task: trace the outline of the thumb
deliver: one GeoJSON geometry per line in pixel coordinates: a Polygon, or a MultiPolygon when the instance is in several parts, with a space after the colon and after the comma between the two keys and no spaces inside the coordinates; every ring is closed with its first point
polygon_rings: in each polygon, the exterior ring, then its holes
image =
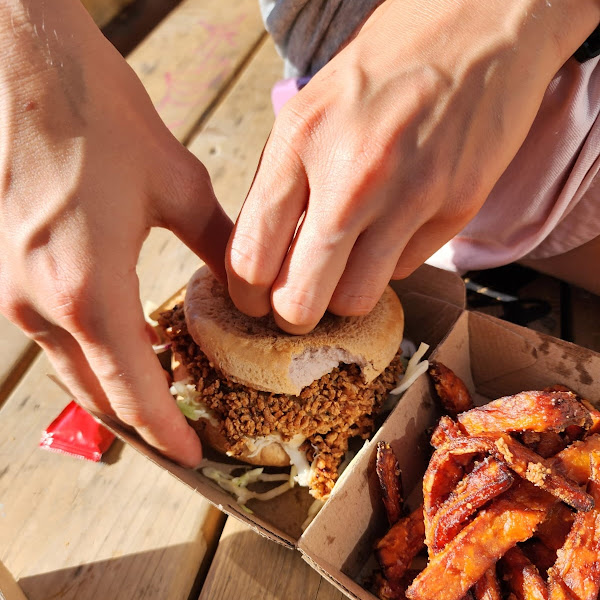
{"type": "Polygon", "coordinates": [[[171,173],[169,188],[161,199],[155,202],[155,209],[159,219],[159,225],[168,228],[188,247],[205,262],[222,283],[226,284],[225,261],[226,246],[233,227],[233,223],[216,199],[208,171],[198,159],[186,150],[185,164],[183,168],[171,173]]]}

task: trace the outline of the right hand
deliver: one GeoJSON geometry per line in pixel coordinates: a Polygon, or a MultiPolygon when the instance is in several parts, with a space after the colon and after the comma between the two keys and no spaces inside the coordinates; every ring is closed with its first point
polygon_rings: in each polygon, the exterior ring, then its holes
{"type": "MultiPolygon", "coordinates": [[[[314,328],[326,310],[339,315],[363,315],[374,308],[390,279],[404,279],[459,232],[474,218],[528,135],[549,83],[561,66],[591,32],[600,18],[600,3],[596,0],[519,0],[511,3],[503,0],[385,0],[355,36],[280,112],[263,151],[260,164],[230,240],[227,259],[229,292],[238,309],[257,317],[273,311],[277,324],[288,332],[302,334],[314,328]]],[[[527,210],[528,193],[515,182],[515,193],[523,194],[523,210],[527,210]]]]}
{"type": "Polygon", "coordinates": [[[224,282],[224,252],[232,225],[215,198],[207,172],[201,163],[172,136],[155,111],[144,88],[128,65],[97,29],[78,0],[57,0],[51,4],[10,0],[0,6],[0,118],[1,135],[0,158],[0,311],[43,347],[64,382],[80,403],[93,410],[117,416],[162,452],[188,466],[196,466],[202,457],[199,439],[176,407],[148,338],[139,293],[136,265],[142,244],[152,226],[168,227],[205,261],[224,282]]]}

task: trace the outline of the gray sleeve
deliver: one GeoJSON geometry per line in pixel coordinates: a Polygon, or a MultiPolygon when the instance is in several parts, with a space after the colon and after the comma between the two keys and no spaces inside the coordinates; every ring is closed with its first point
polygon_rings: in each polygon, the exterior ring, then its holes
{"type": "Polygon", "coordinates": [[[285,60],[285,77],[312,76],[333,57],[340,47],[365,20],[370,14],[384,0],[259,0],[261,11],[266,28],[273,38],[278,50],[285,60]]]}

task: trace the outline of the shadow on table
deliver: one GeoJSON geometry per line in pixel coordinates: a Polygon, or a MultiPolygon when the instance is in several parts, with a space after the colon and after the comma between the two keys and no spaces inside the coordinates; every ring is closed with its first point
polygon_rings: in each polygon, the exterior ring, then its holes
{"type": "MultiPolygon", "coordinates": [[[[109,559],[21,578],[18,583],[29,600],[133,600],[143,598],[149,600],[187,600],[190,596],[196,599],[201,590],[197,581],[198,571],[189,567],[193,562],[189,553],[198,553],[199,544],[180,544],[146,552],[116,557],[109,559]]],[[[203,581],[207,566],[201,564],[201,556],[197,558],[203,581]]]]}

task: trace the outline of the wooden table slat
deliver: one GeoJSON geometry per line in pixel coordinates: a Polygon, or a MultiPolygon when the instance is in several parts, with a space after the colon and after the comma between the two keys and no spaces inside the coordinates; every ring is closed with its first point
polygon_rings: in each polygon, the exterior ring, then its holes
{"type": "Polygon", "coordinates": [[[0,407],[12,389],[38,352],[37,346],[31,340],[25,336],[21,330],[2,315],[0,315],[0,407]]]}
{"type": "Polygon", "coordinates": [[[299,552],[285,548],[260,536],[243,524],[229,517],[222,534],[219,545],[198,600],[342,600],[345,596],[324,579],[303,560],[299,552]]]}
{"type": "Polygon", "coordinates": [[[81,0],[84,6],[99,27],[102,27],[107,24],[123,10],[127,6],[135,0],[81,0]]]}
{"type": "MultiPolygon", "coordinates": [[[[107,599],[157,598],[187,599],[198,581],[198,573],[206,571],[224,521],[223,513],[146,459],[117,441],[108,453],[106,463],[96,464],[40,450],[38,444],[42,430],[52,421],[69,400],[45,375],[52,369],[43,354],[33,363],[0,412],[0,557],[31,600],[52,598],[107,599]]],[[[157,103],[160,115],[170,120],[180,139],[184,139],[235,76],[237,71],[264,36],[255,0],[232,3],[225,9],[221,3],[208,3],[204,0],[187,0],[168,16],[151,36],[136,49],[130,60],[157,103]],[[189,37],[196,31],[196,43],[189,37]]],[[[159,303],[176,289],[172,277],[157,277],[157,271],[185,271],[195,258],[190,256],[178,265],[183,246],[168,235],[171,246],[157,258],[156,252],[141,256],[139,272],[144,298],[159,303]]]]}
{"type": "Polygon", "coordinates": [[[600,352],[600,297],[575,286],[571,286],[571,326],[573,337],[573,342],[584,347],[600,352]]]}
{"type": "Polygon", "coordinates": [[[255,47],[266,36],[256,0],[238,0],[234,2],[210,2],[195,0],[185,0],[126,58],[142,81],[161,117],[178,139],[186,141],[191,132],[229,83],[255,47]]]}
{"type": "Polygon", "coordinates": [[[93,463],[37,449],[41,431],[63,407],[68,398],[45,376],[51,369],[46,357],[41,355],[0,413],[0,498],[2,502],[0,517],[0,557],[16,578],[30,600],[53,597],[68,598],[142,598],[149,588],[156,590],[147,597],[187,598],[207,551],[218,537],[224,518],[218,510],[129,447],[116,441],[103,463],[93,463]]]}

